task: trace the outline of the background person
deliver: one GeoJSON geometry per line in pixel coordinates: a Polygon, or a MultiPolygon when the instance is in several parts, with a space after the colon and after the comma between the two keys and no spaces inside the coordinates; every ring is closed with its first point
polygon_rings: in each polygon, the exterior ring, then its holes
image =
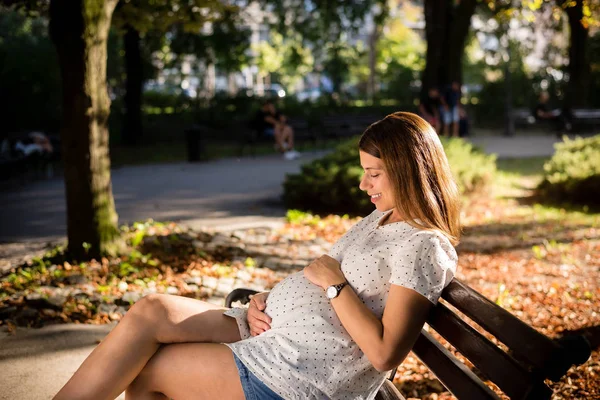
{"type": "Polygon", "coordinates": [[[294,132],[292,127],[288,125],[286,116],[278,112],[271,100],[265,100],[262,105],[261,109],[257,112],[256,119],[256,124],[260,133],[269,137],[273,137],[275,141],[275,146],[276,150],[283,154],[285,159],[294,159],[300,156],[300,154],[294,150],[294,132]]]}
{"type": "Polygon", "coordinates": [[[459,137],[459,124],[460,118],[459,111],[459,107],[461,96],[461,86],[459,82],[453,81],[451,85],[445,89],[444,97],[445,107],[443,103],[440,113],[441,113],[444,124],[444,136],[459,137]]]}
{"type": "Polygon", "coordinates": [[[441,103],[440,99],[439,92],[436,88],[430,88],[425,96],[420,99],[419,111],[419,115],[424,119],[439,133],[442,127],[441,122],[440,113],[441,103]]]}
{"type": "Polygon", "coordinates": [[[560,131],[564,130],[571,131],[572,127],[570,113],[566,112],[562,112],[558,109],[550,109],[549,102],[550,97],[548,91],[542,91],[539,96],[539,100],[534,110],[534,117],[539,121],[547,121],[551,123],[557,131],[560,138],[561,134],[560,131]]]}

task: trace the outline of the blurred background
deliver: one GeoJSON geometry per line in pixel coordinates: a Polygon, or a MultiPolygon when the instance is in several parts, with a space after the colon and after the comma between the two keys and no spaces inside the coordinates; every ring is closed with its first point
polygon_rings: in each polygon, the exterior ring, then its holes
{"type": "MultiPolygon", "coordinates": [[[[279,109],[292,119],[299,118],[319,134],[328,129],[321,124],[326,115],[370,115],[380,117],[397,110],[418,111],[419,99],[433,86],[442,90],[453,81],[462,82],[462,104],[470,126],[470,135],[506,135],[525,128],[529,134],[541,129],[527,122],[542,90],[548,92],[551,108],[600,109],[600,34],[597,26],[598,6],[587,1],[451,1],[439,6],[433,1],[391,1],[383,0],[335,2],[287,1],[213,1],[200,10],[195,2],[164,1],[149,5],[142,1],[119,1],[114,13],[108,40],[107,85],[111,101],[109,122],[110,140],[114,164],[185,159],[185,130],[195,124],[217,128],[217,133],[204,132],[203,137],[211,143],[211,156],[236,154],[243,131],[265,97],[275,98],[279,109]],[[130,146],[148,151],[128,152],[130,146]]],[[[3,8],[0,17],[0,91],[4,99],[0,139],[38,130],[52,137],[58,136],[61,114],[61,79],[56,52],[48,32],[48,13],[44,2],[34,2],[25,12],[17,7],[3,8]]]]}

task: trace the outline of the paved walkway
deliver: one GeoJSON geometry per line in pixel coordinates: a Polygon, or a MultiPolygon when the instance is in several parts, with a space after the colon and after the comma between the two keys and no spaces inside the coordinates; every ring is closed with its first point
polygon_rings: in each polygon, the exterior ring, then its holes
{"type": "MultiPolygon", "coordinates": [[[[301,163],[323,156],[323,152],[308,153],[296,161],[286,161],[277,156],[267,156],[256,158],[229,159],[197,164],[183,163],[124,167],[112,171],[113,194],[121,224],[148,219],[182,221],[192,226],[240,223],[260,217],[282,217],[285,211],[280,199],[282,192],[281,184],[286,174],[298,172],[301,163]]],[[[52,240],[62,238],[66,235],[64,187],[62,179],[56,179],[34,183],[20,189],[0,194],[0,243],[52,240]]],[[[491,153],[496,153],[500,157],[548,156],[554,153],[553,145],[558,139],[549,136],[511,137],[476,137],[471,140],[491,153]]]]}
{"type": "MultiPolygon", "coordinates": [[[[113,192],[120,224],[125,224],[150,218],[157,220],[169,220],[184,223],[194,228],[202,226],[229,227],[233,229],[255,224],[266,225],[280,222],[286,211],[281,201],[282,183],[286,174],[299,172],[302,163],[321,157],[325,152],[305,153],[299,160],[287,161],[275,155],[254,158],[228,159],[196,164],[182,163],[124,167],[112,171],[113,192]]],[[[21,263],[32,255],[63,241],[66,235],[66,210],[63,181],[59,177],[51,180],[36,182],[16,190],[0,191],[0,273],[16,263],[21,263]]],[[[489,153],[496,153],[500,158],[515,157],[550,156],[554,151],[553,145],[559,140],[553,136],[518,136],[511,138],[492,136],[478,136],[471,139],[473,143],[482,147],[489,153]]]]}
{"type": "MultiPolygon", "coordinates": [[[[128,167],[114,170],[112,174],[114,196],[121,223],[152,218],[159,220],[178,220],[192,226],[217,226],[234,229],[247,225],[280,224],[285,211],[279,199],[282,192],[281,184],[286,174],[298,172],[301,163],[323,155],[319,154],[305,154],[302,159],[288,162],[274,156],[236,160],[223,160],[199,164],[177,164],[128,167]]],[[[49,399],[64,384],[94,347],[109,331],[113,326],[87,326],[68,324],[34,330],[19,328],[16,336],[9,336],[0,329],[0,395],[0,399],[23,400],[49,399]]],[[[27,243],[36,243],[40,246],[40,241],[62,239],[65,234],[65,215],[64,186],[62,180],[56,179],[30,185],[19,190],[0,194],[0,241],[13,243],[0,245],[0,261],[6,260],[7,249],[22,249],[23,255],[31,250],[27,243]]],[[[502,157],[550,156],[557,138],[537,136],[510,138],[486,137],[474,138],[473,142],[502,157]]]]}

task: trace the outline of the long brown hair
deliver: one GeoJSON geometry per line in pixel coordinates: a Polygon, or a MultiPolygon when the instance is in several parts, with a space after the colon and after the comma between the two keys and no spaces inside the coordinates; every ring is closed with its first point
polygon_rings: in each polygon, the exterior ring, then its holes
{"type": "Polygon", "coordinates": [[[459,192],[453,177],[442,145],[434,129],[423,119],[415,114],[406,112],[396,112],[373,124],[366,129],[359,142],[359,150],[381,159],[391,182],[394,192],[396,209],[404,220],[412,226],[423,229],[438,230],[446,236],[454,246],[459,243],[460,235],[460,226],[459,217],[460,211],[459,192]]]}

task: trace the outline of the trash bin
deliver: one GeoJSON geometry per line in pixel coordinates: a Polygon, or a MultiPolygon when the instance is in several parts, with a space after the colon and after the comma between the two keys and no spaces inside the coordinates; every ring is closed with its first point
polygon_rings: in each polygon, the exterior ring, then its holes
{"type": "Polygon", "coordinates": [[[198,126],[194,126],[186,130],[185,135],[186,133],[187,148],[188,162],[195,162],[202,161],[204,153],[203,144],[201,139],[202,129],[198,126]]]}

